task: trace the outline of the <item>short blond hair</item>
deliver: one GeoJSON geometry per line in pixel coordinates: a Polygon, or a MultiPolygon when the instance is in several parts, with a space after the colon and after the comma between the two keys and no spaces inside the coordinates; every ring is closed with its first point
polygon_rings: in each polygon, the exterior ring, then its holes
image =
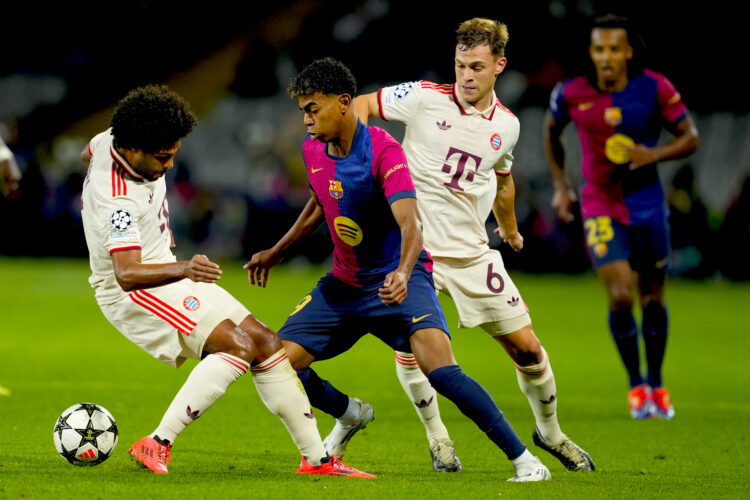
{"type": "Polygon", "coordinates": [[[456,32],[457,45],[460,51],[464,51],[477,46],[488,44],[492,54],[500,57],[504,57],[504,50],[508,40],[508,31],[507,26],[503,23],[495,20],[483,18],[473,18],[460,24],[456,32]]]}

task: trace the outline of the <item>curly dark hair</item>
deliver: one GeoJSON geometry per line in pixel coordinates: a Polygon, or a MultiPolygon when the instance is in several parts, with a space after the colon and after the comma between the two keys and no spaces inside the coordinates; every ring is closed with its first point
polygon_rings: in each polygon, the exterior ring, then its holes
{"type": "Polygon", "coordinates": [[[309,95],[319,92],[325,95],[336,95],[347,94],[354,97],[356,90],[356,81],[352,73],[342,62],[330,57],[315,60],[303,69],[301,73],[291,80],[287,90],[290,97],[295,98],[304,95],[309,95]]]}
{"type": "Polygon", "coordinates": [[[190,133],[196,124],[196,120],[187,103],[183,98],[163,85],[149,85],[132,89],[118,104],[110,121],[116,147],[139,150],[148,153],[154,153],[166,149],[190,133]]]}

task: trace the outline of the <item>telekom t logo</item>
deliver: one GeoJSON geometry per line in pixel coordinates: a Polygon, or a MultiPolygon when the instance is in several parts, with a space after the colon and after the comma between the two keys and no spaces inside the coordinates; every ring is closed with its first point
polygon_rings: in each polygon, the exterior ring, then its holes
{"type": "Polygon", "coordinates": [[[163,221],[160,225],[160,233],[164,233],[165,229],[170,229],[168,207],[166,197],[165,197],[159,210],[158,214],[158,218],[163,221]]]}
{"type": "MultiPolygon", "coordinates": [[[[466,165],[469,159],[473,159],[473,167],[476,172],[482,160],[482,158],[472,154],[453,147],[450,148],[446,157],[446,161],[450,159],[456,153],[460,155],[457,164],[456,171],[449,182],[443,184],[447,186],[461,191],[465,190],[460,186],[458,181],[464,176],[464,171],[467,170],[466,165]]],[[[465,178],[467,182],[472,182],[475,174],[469,170],[466,173],[465,178]]],[[[450,173],[452,169],[451,165],[445,163],[442,168],[442,171],[446,173],[450,173]]]]}

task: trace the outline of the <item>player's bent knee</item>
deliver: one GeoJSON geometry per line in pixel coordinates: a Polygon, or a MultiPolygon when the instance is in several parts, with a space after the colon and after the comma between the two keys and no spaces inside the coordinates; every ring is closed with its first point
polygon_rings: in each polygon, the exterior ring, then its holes
{"type": "Polygon", "coordinates": [[[522,343],[517,350],[513,359],[516,365],[525,366],[534,365],[540,363],[544,360],[544,352],[540,343],[536,337],[534,337],[527,343],[522,343]]]}
{"type": "Polygon", "coordinates": [[[257,350],[255,345],[249,335],[228,319],[218,324],[207,339],[203,349],[204,355],[222,352],[233,355],[250,363],[255,359],[257,350]]]}
{"type": "Polygon", "coordinates": [[[544,351],[530,324],[520,329],[505,335],[497,335],[493,336],[503,347],[516,364],[520,366],[536,365],[544,360],[544,351]]]}
{"type": "Polygon", "coordinates": [[[608,289],[611,307],[613,310],[622,309],[632,309],[634,299],[632,291],[629,286],[619,284],[617,285],[611,285],[608,289]]]}
{"type": "Polygon", "coordinates": [[[417,331],[411,335],[410,342],[413,353],[421,370],[427,375],[434,370],[445,366],[456,365],[457,362],[453,354],[449,338],[446,332],[436,328],[425,328],[417,331]]]}
{"type": "Polygon", "coordinates": [[[276,333],[252,315],[248,315],[238,326],[250,337],[257,349],[257,354],[261,359],[256,359],[257,362],[262,362],[277,352],[283,347],[280,339],[276,333]]]}

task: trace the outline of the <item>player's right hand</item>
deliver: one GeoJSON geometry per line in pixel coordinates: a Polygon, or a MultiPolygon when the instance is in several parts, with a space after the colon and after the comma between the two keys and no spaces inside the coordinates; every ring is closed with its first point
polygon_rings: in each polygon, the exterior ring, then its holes
{"type": "Polygon", "coordinates": [[[217,281],[221,278],[222,272],[219,265],[209,260],[207,256],[202,254],[196,254],[187,262],[183,276],[196,282],[202,282],[213,283],[217,281]]]}
{"type": "Polygon", "coordinates": [[[383,286],[379,288],[378,295],[385,306],[395,306],[400,304],[407,298],[407,289],[408,277],[402,272],[396,270],[387,274],[384,280],[383,286]]]}
{"type": "Polygon", "coordinates": [[[261,287],[265,287],[267,285],[270,268],[280,263],[282,259],[276,255],[276,253],[271,250],[263,250],[263,251],[255,253],[247,263],[242,267],[248,270],[248,279],[251,285],[255,285],[256,284],[261,287]]]}
{"type": "Polygon", "coordinates": [[[567,223],[574,221],[574,215],[572,211],[572,207],[575,200],[575,196],[568,188],[556,188],[552,200],[552,206],[561,220],[567,223]]]}

